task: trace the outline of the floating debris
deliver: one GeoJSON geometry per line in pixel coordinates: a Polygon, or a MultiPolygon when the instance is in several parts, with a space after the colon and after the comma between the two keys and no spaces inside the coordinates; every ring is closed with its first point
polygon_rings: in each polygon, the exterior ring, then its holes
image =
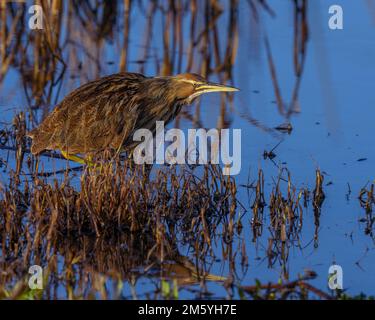
{"type": "Polygon", "coordinates": [[[374,184],[371,184],[370,188],[367,189],[367,187],[363,187],[360,191],[358,199],[359,199],[360,205],[365,211],[365,217],[360,218],[358,222],[365,223],[365,234],[368,235],[375,241],[375,236],[373,232],[373,227],[375,222],[375,218],[373,214],[373,210],[375,206],[375,197],[374,184]]]}
{"type": "Polygon", "coordinates": [[[290,281],[283,283],[275,283],[261,284],[258,280],[256,285],[250,286],[241,286],[239,289],[248,294],[254,299],[268,300],[283,299],[299,299],[303,300],[312,299],[314,296],[324,300],[329,300],[334,299],[334,297],[323,291],[313,286],[307,282],[316,278],[317,274],[313,271],[307,270],[304,275],[300,276],[298,280],[290,281]]]}
{"type": "Polygon", "coordinates": [[[283,142],[281,140],[276,146],[271,149],[271,151],[267,151],[265,150],[263,154],[263,158],[266,160],[267,159],[273,160],[276,156],[276,154],[274,152],[278,146],[283,142]]]}
{"type": "Polygon", "coordinates": [[[286,124],[282,124],[274,128],[277,130],[285,133],[291,134],[291,133],[293,129],[292,125],[289,123],[284,123],[286,124]]]}

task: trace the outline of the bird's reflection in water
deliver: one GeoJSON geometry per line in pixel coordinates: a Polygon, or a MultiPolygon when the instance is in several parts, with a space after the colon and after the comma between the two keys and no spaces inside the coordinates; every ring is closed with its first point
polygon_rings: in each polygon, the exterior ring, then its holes
{"type": "MultiPolygon", "coordinates": [[[[167,239],[163,248],[156,248],[154,239],[146,233],[124,233],[111,239],[105,239],[88,236],[73,238],[62,237],[57,243],[56,252],[58,257],[62,257],[63,265],[55,266],[54,270],[60,270],[60,275],[55,273],[53,278],[64,281],[67,291],[73,291],[75,295],[85,296],[91,292],[106,298],[111,294],[115,294],[116,290],[102,292],[104,287],[112,280],[117,283],[121,283],[121,289],[128,282],[134,298],[139,292],[135,292],[135,286],[139,283],[143,283],[142,279],[151,279],[156,284],[154,292],[158,290],[162,281],[172,282],[180,288],[197,284],[207,281],[222,282],[226,280],[225,276],[210,274],[192,261],[196,259],[181,255],[176,245],[167,239]],[[85,293],[81,289],[85,288],[85,293]]],[[[118,292],[119,296],[123,296],[124,292],[118,292]]],[[[152,291],[152,287],[148,286],[148,291],[152,291]]]]}

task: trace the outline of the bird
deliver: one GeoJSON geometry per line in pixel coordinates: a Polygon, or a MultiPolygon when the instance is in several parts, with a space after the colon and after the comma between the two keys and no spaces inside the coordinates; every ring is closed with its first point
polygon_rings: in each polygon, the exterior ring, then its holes
{"type": "Polygon", "coordinates": [[[149,77],[139,73],[123,72],[103,77],[80,86],[65,97],[44,119],[39,126],[27,133],[32,140],[31,151],[32,155],[38,155],[47,150],[58,150],[66,159],[83,164],[88,164],[87,155],[102,151],[108,148],[124,152],[131,152],[140,143],[132,139],[134,132],[139,129],[147,129],[155,133],[156,121],[164,121],[165,125],[172,121],[179,113],[183,106],[192,104],[194,100],[203,94],[211,92],[234,92],[240,90],[234,87],[210,82],[200,75],[192,73],[186,73],[173,76],[161,76],[149,77]]]}

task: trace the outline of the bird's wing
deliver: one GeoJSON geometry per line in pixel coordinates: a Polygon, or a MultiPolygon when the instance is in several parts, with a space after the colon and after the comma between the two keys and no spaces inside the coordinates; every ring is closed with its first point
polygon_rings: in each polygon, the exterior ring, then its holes
{"type": "Polygon", "coordinates": [[[124,130],[131,132],[135,124],[133,123],[137,117],[137,108],[136,99],[141,81],[145,78],[143,75],[130,73],[123,73],[105,77],[89,83],[80,87],[67,96],[42,123],[35,133],[33,131],[35,149],[62,149],[70,153],[83,153],[101,150],[110,145],[113,140],[118,139],[119,134],[125,134],[124,130]]]}

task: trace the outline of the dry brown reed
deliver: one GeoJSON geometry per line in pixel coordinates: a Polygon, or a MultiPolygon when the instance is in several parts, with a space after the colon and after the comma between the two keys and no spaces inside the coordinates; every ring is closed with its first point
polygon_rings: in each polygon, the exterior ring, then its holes
{"type": "Polygon", "coordinates": [[[315,247],[317,246],[320,221],[320,211],[324,200],[323,183],[323,176],[320,170],[316,170],[316,183],[314,191],[310,192],[306,187],[297,189],[293,183],[291,178],[291,174],[286,168],[281,169],[278,177],[271,191],[265,190],[265,179],[263,170],[258,170],[258,178],[251,184],[242,186],[253,190],[253,194],[248,194],[250,199],[252,214],[251,224],[253,237],[251,241],[255,242],[262,237],[265,226],[269,232],[267,252],[268,266],[272,267],[276,262],[280,263],[283,269],[283,275],[285,279],[289,278],[287,267],[290,246],[301,247],[299,234],[301,233],[305,216],[304,212],[308,211],[309,199],[313,198],[314,223],[315,227],[314,240],[315,247]]]}
{"type": "Polygon", "coordinates": [[[365,217],[361,218],[359,221],[363,223],[365,223],[365,234],[370,235],[374,240],[373,227],[375,221],[375,217],[373,215],[373,209],[375,206],[375,193],[374,184],[371,184],[369,188],[366,186],[361,189],[358,197],[360,205],[365,211],[365,217]]]}
{"type": "Polygon", "coordinates": [[[236,188],[233,180],[222,175],[220,167],[206,166],[198,177],[188,168],[168,168],[158,171],[151,180],[141,167],[119,160],[110,163],[108,159],[97,167],[85,169],[80,178],[79,185],[73,186],[67,173],[61,182],[56,178],[51,180],[34,175],[31,181],[15,173],[8,187],[0,187],[0,235],[2,251],[1,263],[6,271],[0,283],[9,283],[12,276],[20,278],[25,272],[25,266],[36,264],[47,266],[50,272],[56,272],[57,268],[56,260],[58,255],[64,256],[66,272],[72,268],[70,260],[79,259],[78,255],[74,258],[76,251],[83,250],[84,256],[95,253],[87,249],[87,245],[97,247],[97,242],[107,244],[103,253],[103,265],[98,265],[101,254],[90,256],[94,260],[89,264],[86,257],[82,263],[87,268],[96,269],[96,273],[105,272],[108,265],[108,250],[113,251],[118,263],[123,260],[120,255],[116,255],[116,251],[124,245],[127,249],[128,262],[123,265],[107,269],[116,272],[116,278],[123,279],[134,274],[129,271],[136,268],[155,268],[157,265],[163,274],[173,273],[182,284],[198,282],[202,280],[220,280],[225,279],[208,273],[178,253],[178,243],[190,247],[196,255],[196,261],[205,265],[205,259],[212,255],[212,243],[217,234],[223,233],[227,239],[233,238],[234,228],[233,217],[236,211],[236,188]],[[14,261],[14,265],[8,263],[5,261],[14,261]]]}

